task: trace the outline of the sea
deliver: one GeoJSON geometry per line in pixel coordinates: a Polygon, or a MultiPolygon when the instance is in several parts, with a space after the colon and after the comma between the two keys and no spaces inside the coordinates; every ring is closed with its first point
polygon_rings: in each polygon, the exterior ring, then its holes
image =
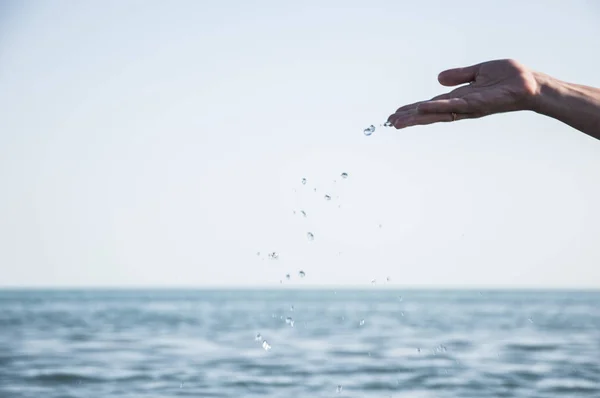
{"type": "Polygon", "coordinates": [[[217,290],[120,289],[110,290],[0,290],[0,398],[185,397],[339,397],[476,398],[492,397],[531,398],[600,397],[600,291],[530,291],[370,289],[326,288],[317,290],[279,289],[217,290]]]}

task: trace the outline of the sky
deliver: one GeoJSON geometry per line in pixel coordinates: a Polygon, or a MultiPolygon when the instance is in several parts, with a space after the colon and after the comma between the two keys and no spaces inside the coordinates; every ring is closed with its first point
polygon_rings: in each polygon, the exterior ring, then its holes
{"type": "Polygon", "coordinates": [[[335,286],[408,287],[600,288],[600,142],[554,120],[526,112],[400,130],[378,127],[397,107],[445,92],[435,78],[441,70],[502,58],[514,58],[532,68],[567,81],[600,87],[599,65],[600,7],[595,1],[435,1],[405,2],[391,1],[99,1],[39,1],[2,1],[0,8],[0,286],[11,287],[240,287],[335,286]],[[368,138],[362,130],[373,123],[378,129],[368,138]]]}

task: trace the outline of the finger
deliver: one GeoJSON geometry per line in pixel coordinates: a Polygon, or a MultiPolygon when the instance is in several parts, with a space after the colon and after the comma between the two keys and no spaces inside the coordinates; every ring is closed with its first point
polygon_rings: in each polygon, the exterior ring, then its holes
{"type": "Polygon", "coordinates": [[[458,119],[458,114],[456,119],[454,118],[452,114],[421,114],[414,112],[403,112],[405,113],[398,114],[393,123],[394,127],[397,129],[402,129],[408,127],[419,125],[427,125],[440,122],[450,122],[458,119]]]}
{"type": "MultiPolygon", "coordinates": [[[[434,100],[445,99],[451,98],[454,93],[457,90],[455,90],[449,93],[445,93],[434,97],[429,100],[421,101],[414,103],[402,106],[396,110],[395,114],[398,113],[404,112],[413,109],[417,109],[420,104],[434,100]]],[[[392,114],[390,117],[393,116],[392,114]]]]}
{"type": "Polygon", "coordinates": [[[437,113],[473,113],[474,111],[467,101],[463,98],[452,98],[448,99],[444,99],[425,102],[421,103],[417,108],[418,113],[426,114],[437,113]]]}
{"type": "Polygon", "coordinates": [[[447,86],[455,86],[461,84],[468,83],[475,80],[478,71],[480,67],[480,64],[475,65],[461,68],[450,69],[442,72],[438,75],[438,80],[442,85],[447,86]]]}

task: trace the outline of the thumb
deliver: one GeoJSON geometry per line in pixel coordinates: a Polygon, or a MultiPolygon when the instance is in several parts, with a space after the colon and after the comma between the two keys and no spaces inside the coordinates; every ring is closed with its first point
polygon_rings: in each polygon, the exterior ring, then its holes
{"type": "Polygon", "coordinates": [[[438,80],[442,85],[447,86],[455,86],[461,84],[468,83],[474,81],[480,66],[480,64],[471,66],[446,70],[442,72],[438,75],[438,80]]]}

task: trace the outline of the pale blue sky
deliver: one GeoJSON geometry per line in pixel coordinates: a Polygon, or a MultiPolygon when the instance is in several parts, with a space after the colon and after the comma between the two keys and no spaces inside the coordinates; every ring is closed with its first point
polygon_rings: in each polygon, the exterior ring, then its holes
{"type": "Polygon", "coordinates": [[[412,286],[600,287],[600,143],[551,119],[524,113],[403,130],[379,129],[369,138],[361,134],[365,126],[382,123],[398,106],[442,93],[435,76],[444,69],[508,56],[561,79],[600,87],[600,6],[595,1],[510,1],[493,2],[457,1],[339,1],[335,2],[227,1],[59,1],[1,2],[0,18],[0,286],[198,286],[211,285],[278,286],[280,278],[291,285],[367,285],[375,278],[381,286],[389,275],[393,284],[412,286]],[[261,260],[270,251],[280,252],[279,261],[261,260]],[[308,230],[316,234],[313,243],[306,240],[308,230]],[[302,281],[296,275],[301,268],[308,274],[302,281]],[[292,211],[306,210],[307,219],[292,211]]]}

